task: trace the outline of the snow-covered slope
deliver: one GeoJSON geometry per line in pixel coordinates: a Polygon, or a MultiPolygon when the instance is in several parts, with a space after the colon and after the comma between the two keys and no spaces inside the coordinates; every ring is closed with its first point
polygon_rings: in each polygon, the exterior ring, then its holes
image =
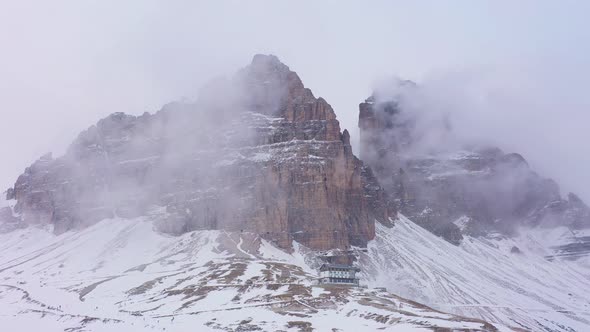
{"type": "Polygon", "coordinates": [[[558,228],[553,230],[541,229],[522,231],[520,236],[514,238],[496,237],[478,238],[466,237],[460,246],[455,246],[432,234],[401,215],[392,229],[378,225],[376,239],[370,243],[367,253],[362,253],[361,264],[365,278],[371,286],[385,286],[389,291],[447,312],[473,317],[478,317],[493,322],[533,331],[590,331],[590,271],[582,261],[570,261],[557,257],[549,261],[546,257],[554,253],[554,246],[565,240],[567,230],[558,228]]]}
{"type": "MultiPolygon", "coordinates": [[[[47,229],[32,226],[0,235],[0,326],[3,331],[191,331],[331,331],[428,331],[437,328],[495,331],[496,327],[479,320],[460,317],[443,313],[379,290],[362,288],[320,287],[312,285],[317,273],[305,262],[312,255],[295,243],[293,253],[285,253],[252,233],[232,233],[220,231],[194,231],[178,237],[166,236],[154,231],[152,221],[144,219],[108,219],[80,231],[72,231],[56,236],[47,229]]],[[[371,252],[384,241],[382,237],[371,248],[371,252]]],[[[387,230],[381,229],[380,236],[387,236],[387,230]]]]}

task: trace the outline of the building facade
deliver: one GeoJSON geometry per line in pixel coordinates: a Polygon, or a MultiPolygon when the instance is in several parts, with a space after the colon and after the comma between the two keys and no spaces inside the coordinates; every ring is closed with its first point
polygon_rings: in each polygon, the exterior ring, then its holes
{"type": "Polygon", "coordinates": [[[360,268],[349,265],[335,264],[323,264],[320,268],[320,276],[319,283],[322,284],[348,285],[353,286],[359,286],[359,278],[355,276],[357,272],[360,272],[360,268]]]}

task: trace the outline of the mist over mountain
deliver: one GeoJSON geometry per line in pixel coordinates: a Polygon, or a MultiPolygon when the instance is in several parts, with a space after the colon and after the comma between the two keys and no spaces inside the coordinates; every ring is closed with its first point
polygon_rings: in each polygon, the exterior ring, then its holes
{"type": "Polygon", "coordinates": [[[521,227],[550,227],[563,226],[573,229],[590,228],[590,209],[577,195],[570,193],[562,197],[559,184],[536,173],[522,155],[513,152],[507,153],[485,141],[469,138],[463,134],[469,130],[461,127],[468,125],[458,118],[461,114],[451,109],[439,110],[433,107],[427,94],[432,93],[409,81],[391,80],[376,88],[374,94],[360,105],[359,124],[361,131],[361,158],[372,167],[380,181],[394,198],[397,209],[416,222],[453,243],[459,244],[463,234],[482,235],[497,232],[511,236],[521,227]]]}
{"type": "Polygon", "coordinates": [[[6,244],[0,258],[0,304],[13,315],[4,323],[15,328],[51,322],[56,329],[112,330],[123,325],[127,328],[183,330],[187,326],[202,326],[213,331],[305,329],[375,330],[440,329],[484,331],[524,330],[583,331],[590,323],[587,310],[590,284],[586,271],[590,266],[590,209],[576,194],[562,196],[557,183],[534,172],[523,157],[459,135],[451,114],[431,112],[419,103],[421,86],[409,81],[394,81],[380,87],[359,106],[362,161],[353,155],[349,132],[342,129],[329,102],[313,95],[296,73],[273,55],[255,55],[251,63],[229,78],[218,78],[205,85],[198,100],[167,103],[158,113],[136,116],[115,112],[79,134],[63,156],[44,155],[27,169],[3,195],[0,210],[0,235],[6,244]],[[360,270],[362,286],[320,283],[317,274],[324,264],[360,270]]]}
{"type": "Polygon", "coordinates": [[[341,132],[333,110],[324,99],[314,97],[310,90],[305,88],[298,76],[274,56],[256,55],[250,64],[230,79],[215,79],[201,91],[201,97],[194,103],[177,102],[169,104],[153,115],[146,113],[138,117],[116,112],[80,134],[64,156],[54,159],[49,155],[43,157],[25,171],[10,190],[10,197],[18,200],[13,212],[21,215],[23,224],[52,224],[56,233],[82,228],[106,218],[149,216],[156,219],[160,231],[177,234],[200,229],[255,232],[285,248],[290,248],[293,239],[313,249],[347,249],[350,245],[363,246],[374,237],[374,221],[388,223],[390,213],[383,198],[384,194],[369,170],[352,153],[348,132],[341,132]]]}
{"type": "Polygon", "coordinates": [[[590,159],[587,149],[590,71],[589,3],[564,1],[423,2],[261,1],[55,1],[5,0],[0,7],[0,313],[1,331],[88,332],[130,331],[281,332],[435,331],[440,332],[584,332],[590,330],[590,159]]]}
{"type": "Polygon", "coordinates": [[[199,89],[215,76],[233,74],[257,53],[276,54],[303,77],[307,86],[331,103],[343,128],[349,129],[354,152],[359,153],[357,105],[371,94],[373,82],[380,77],[398,75],[428,87],[430,104],[460,112],[468,126],[461,126],[477,138],[502,140],[493,144],[507,151],[516,151],[524,155],[534,169],[560,183],[565,192],[575,192],[588,202],[590,194],[586,192],[588,158],[584,148],[588,101],[585,91],[590,76],[589,49],[581,41],[588,39],[586,12],[590,4],[580,2],[563,4],[550,1],[516,3],[504,1],[481,3],[459,0],[458,4],[410,2],[401,4],[385,1],[370,4],[333,2],[277,3],[223,0],[212,3],[181,1],[174,5],[134,0],[125,3],[61,1],[57,3],[7,0],[3,3],[0,36],[4,46],[3,59],[0,63],[0,99],[4,101],[0,113],[5,121],[0,122],[0,153],[4,161],[0,166],[0,188],[8,188],[25,168],[48,151],[61,156],[80,131],[112,113],[119,111],[138,116],[146,111],[153,113],[170,101],[197,98],[199,89]],[[534,118],[536,126],[528,126],[534,118]]]}

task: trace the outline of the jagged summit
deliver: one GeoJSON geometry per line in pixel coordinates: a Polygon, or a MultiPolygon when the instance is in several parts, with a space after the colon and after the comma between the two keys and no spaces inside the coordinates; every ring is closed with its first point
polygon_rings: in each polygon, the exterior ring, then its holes
{"type": "Polygon", "coordinates": [[[561,198],[559,187],[553,180],[544,178],[533,171],[523,156],[516,153],[506,153],[499,149],[466,142],[453,142],[453,130],[445,117],[426,119],[425,110],[417,110],[406,107],[404,90],[409,88],[410,93],[421,88],[411,83],[392,85],[390,93],[384,88],[359,105],[359,126],[361,130],[361,159],[374,169],[377,177],[389,193],[399,210],[415,222],[455,244],[459,244],[464,235],[486,235],[496,232],[506,235],[513,235],[521,226],[565,226],[577,229],[590,226],[590,210],[579,198],[561,198]]]}
{"type": "Polygon", "coordinates": [[[138,116],[115,112],[80,134],[64,156],[54,159],[43,158],[36,162],[19,177],[13,189],[13,195],[17,202],[13,212],[23,224],[52,224],[57,233],[87,226],[105,218],[146,216],[154,220],[161,231],[178,234],[197,229],[212,229],[256,232],[288,249],[294,240],[314,249],[347,248],[351,246],[363,246],[374,237],[374,220],[386,222],[392,213],[384,202],[384,193],[372,175],[352,153],[348,132],[341,133],[339,123],[330,105],[323,99],[314,97],[295,73],[274,56],[256,55],[251,63],[229,80],[219,80],[207,85],[195,103],[171,103],[157,113],[138,116]]]}
{"type": "Polygon", "coordinates": [[[304,87],[303,83],[297,74],[291,70],[274,55],[255,55],[251,64],[240,71],[237,76],[246,91],[251,107],[258,112],[271,115],[278,115],[297,123],[309,121],[328,121],[326,125],[329,132],[323,140],[335,140],[341,130],[332,107],[322,98],[316,98],[310,89],[304,87]]]}
{"type": "MultiPolygon", "coordinates": [[[[288,66],[281,62],[277,56],[273,55],[256,54],[249,65],[244,70],[248,72],[249,74],[254,75],[259,79],[266,81],[274,79],[283,80],[287,80],[292,77],[296,77],[299,78],[288,66]]],[[[301,86],[303,85],[300,79],[297,79],[301,86]]]]}

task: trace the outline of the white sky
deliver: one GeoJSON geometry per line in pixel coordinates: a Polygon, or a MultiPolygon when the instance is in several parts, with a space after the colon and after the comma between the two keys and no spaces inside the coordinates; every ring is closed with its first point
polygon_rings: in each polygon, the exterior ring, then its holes
{"type": "Polygon", "coordinates": [[[79,132],[110,113],[121,111],[133,114],[156,111],[165,103],[185,97],[194,99],[201,85],[214,76],[231,73],[248,63],[254,53],[272,53],[296,71],[309,88],[332,104],[342,124],[356,139],[358,103],[368,96],[375,80],[394,74],[427,85],[433,90],[433,99],[457,109],[473,135],[491,139],[507,149],[521,152],[543,175],[554,177],[568,190],[577,191],[590,202],[590,156],[588,146],[590,54],[590,2],[580,1],[209,1],[56,1],[0,0],[0,189],[8,188],[25,167],[49,150],[59,155],[79,132]]]}

